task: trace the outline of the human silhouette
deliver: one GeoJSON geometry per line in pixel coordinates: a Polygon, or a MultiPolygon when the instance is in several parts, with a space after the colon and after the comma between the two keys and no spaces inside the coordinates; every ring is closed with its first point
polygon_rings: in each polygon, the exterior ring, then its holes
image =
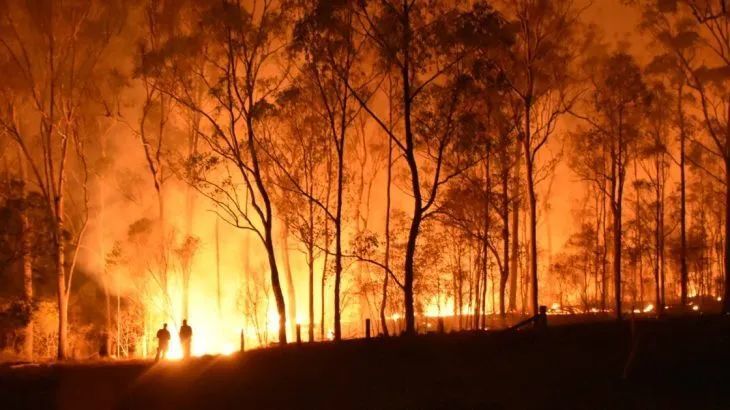
{"type": "Polygon", "coordinates": [[[545,330],[547,327],[547,307],[541,305],[539,308],[539,314],[535,316],[534,323],[535,330],[536,329],[541,330],[545,330]]]}
{"type": "Polygon", "coordinates": [[[167,329],[167,323],[164,323],[162,329],[159,329],[156,336],[158,340],[158,344],[157,353],[154,361],[159,361],[160,357],[165,358],[167,353],[170,339],[171,338],[170,333],[167,329]]]}
{"type": "Polygon", "coordinates": [[[183,354],[184,358],[189,358],[191,354],[191,348],[192,328],[187,324],[187,320],[185,319],[182,324],[179,334],[181,345],[183,350],[183,354]]]}

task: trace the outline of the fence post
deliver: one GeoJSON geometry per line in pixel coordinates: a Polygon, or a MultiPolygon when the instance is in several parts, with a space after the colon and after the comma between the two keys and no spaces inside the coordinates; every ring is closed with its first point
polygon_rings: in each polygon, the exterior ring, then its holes
{"type": "Polygon", "coordinates": [[[296,324],[296,342],[299,346],[301,343],[301,326],[300,324],[296,324]]]}
{"type": "Polygon", "coordinates": [[[536,323],[536,328],[543,330],[547,328],[548,324],[547,313],[547,307],[541,305],[539,308],[539,313],[536,318],[535,325],[536,323]]]}
{"type": "Polygon", "coordinates": [[[244,352],[245,348],[245,338],[244,331],[242,328],[240,335],[240,352],[244,352]]]}
{"type": "Polygon", "coordinates": [[[366,339],[370,339],[371,335],[371,322],[369,318],[367,318],[365,323],[366,327],[365,331],[366,335],[366,339]]]}

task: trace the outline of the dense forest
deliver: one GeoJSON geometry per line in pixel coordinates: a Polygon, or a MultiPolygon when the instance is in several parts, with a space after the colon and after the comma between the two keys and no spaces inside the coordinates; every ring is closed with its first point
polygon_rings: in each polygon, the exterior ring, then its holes
{"type": "Polygon", "coordinates": [[[194,354],[229,353],[237,349],[291,341],[301,328],[303,340],[337,340],[363,336],[365,319],[382,336],[424,333],[435,327],[434,318],[448,318],[449,329],[484,329],[496,321],[536,314],[543,304],[554,314],[661,315],[668,309],[729,310],[730,218],[730,16],[723,0],[653,0],[615,1],[639,16],[634,41],[616,41],[586,15],[594,5],[576,0],[0,0],[0,349],[0,359],[86,358],[104,352],[120,357],[150,356],[156,330],[166,321],[175,330],[185,318],[195,327],[194,354]]]}

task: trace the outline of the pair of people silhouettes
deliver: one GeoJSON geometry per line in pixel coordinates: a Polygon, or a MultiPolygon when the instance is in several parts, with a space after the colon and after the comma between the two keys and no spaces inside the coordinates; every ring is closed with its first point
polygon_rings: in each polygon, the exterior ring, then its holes
{"type": "MultiPolygon", "coordinates": [[[[162,328],[157,332],[158,346],[155,361],[157,361],[161,358],[165,359],[169,346],[169,342],[171,338],[170,332],[167,328],[167,323],[164,323],[162,328]]],[[[191,355],[192,328],[187,324],[187,320],[183,320],[183,322],[179,332],[179,336],[184,358],[189,358],[191,355]]]]}

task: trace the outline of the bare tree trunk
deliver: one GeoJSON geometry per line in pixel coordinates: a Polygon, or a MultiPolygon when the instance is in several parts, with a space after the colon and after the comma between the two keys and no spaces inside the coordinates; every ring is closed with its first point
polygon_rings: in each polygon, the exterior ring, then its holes
{"type": "Polygon", "coordinates": [[[662,234],[660,226],[661,222],[660,211],[660,169],[659,160],[656,158],[655,163],[656,180],[655,201],[655,261],[654,271],[655,283],[655,301],[657,312],[660,316],[663,312],[663,303],[661,295],[661,286],[662,288],[660,273],[661,236],[662,234]]]}
{"type": "MultiPolygon", "coordinates": [[[[414,195],[414,205],[413,216],[410,228],[406,247],[406,251],[404,275],[404,290],[405,318],[406,326],[405,333],[408,335],[416,335],[413,286],[416,244],[422,218],[422,201],[420,189],[420,184],[415,156],[413,139],[410,129],[410,121],[406,122],[407,129],[406,134],[411,136],[407,138],[407,148],[406,158],[411,171],[411,182],[414,195]]],[[[410,103],[407,109],[410,116],[410,103]]]]}
{"type": "Polygon", "coordinates": [[[482,303],[482,319],[480,327],[481,328],[485,327],[486,313],[486,300],[488,281],[488,276],[489,262],[488,258],[489,250],[489,235],[490,225],[489,214],[490,204],[491,182],[491,171],[490,152],[489,147],[487,147],[485,169],[485,176],[486,182],[484,202],[484,210],[485,214],[483,224],[484,233],[483,242],[483,259],[482,263],[483,277],[483,283],[481,299],[482,303]]]}
{"type": "Polygon", "coordinates": [[[220,323],[222,320],[222,312],[221,283],[220,260],[220,241],[219,222],[219,218],[216,214],[215,225],[215,252],[216,274],[216,292],[217,305],[218,317],[220,323]]]}
{"type": "Polygon", "coordinates": [[[664,222],[665,218],[664,211],[664,190],[666,175],[666,171],[664,167],[665,162],[664,157],[665,153],[661,152],[657,154],[656,163],[657,184],[656,191],[656,227],[657,231],[656,238],[657,265],[658,269],[659,301],[657,308],[660,315],[664,313],[666,303],[665,298],[665,239],[664,222]]]}
{"type": "MultiPolygon", "coordinates": [[[[465,272],[465,276],[469,278],[468,283],[468,289],[467,293],[468,297],[468,306],[475,312],[474,293],[474,280],[472,276],[472,259],[473,251],[470,245],[467,250],[468,254],[467,255],[468,257],[467,266],[469,266],[469,271],[465,272]]],[[[469,322],[468,315],[467,317],[467,325],[469,322]]]]}
{"type": "MultiPolygon", "coordinates": [[[[547,237],[546,236],[547,254],[547,270],[546,275],[549,279],[552,273],[553,261],[553,240],[551,220],[551,207],[550,203],[553,185],[555,178],[555,173],[552,171],[544,196],[543,206],[544,212],[544,218],[547,237]]],[[[561,306],[564,304],[561,300],[561,306]]]]}
{"type": "MultiPolygon", "coordinates": [[[[105,195],[105,181],[104,176],[100,173],[98,181],[99,203],[98,224],[99,260],[105,297],[106,319],[106,334],[105,343],[106,352],[111,353],[112,318],[111,309],[111,298],[109,290],[109,281],[106,260],[106,250],[104,244],[104,236],[106,228],[105,219],[105,206],[106,202],[105,195]]],[[[103,135],[101,138],[101,155],[102,163],[106,164],[106,142],[103,135]]],[[[101,173],[105,172],[102,169],[101,173]]],[[[120,342],[117,339],[117,344],[120,342]]]]}
{"type": "Polygon", "coordinates": [[[536,231],[537,225],[537,201],[534,183],[534,165],[528,153],[526,156],[526,167],[529,208],[530,250],[530,268],[531,290],[531,302],[533,315],[537,315],[539,310],[538,297],[537,257],[537,235],[536,231]]]}
{"type": "MultiPolygon", "coordinates": [[[[30,226],[26,212],[24,209],[21,213],[21,223],[22,235],[21,242],[22,250],[23,282],[23,294],[25,302],[29,310],[29,315],[28,322],[24,330],[24,343],[23,348],[26,360],[33,361],[34,357],[34,314],[32,308],[34,295],[33,290],[32,265],[32,255],[29,231],[30,226]]],[[[25,201],[25,195],[23,195],[23,201],[25,201]]]]}
{"type": "Polygon", "coordinates": [[[594,204],[596,210],[595,231],[595,240],[594,247],[595,245],[594,272],[594,290],[593,294],[594,298],[593,302],[597,304],[600,299],[599,292],[599,279],[601,275],[603,263],[603,247],[601,240],[603,213],[602,209],[605,202],[604,194],[599,189],[593,188],[596,189],[595,195],[596,195],[594,204]]]}
{"type": "Polygon", "coordinates": [[[478,325],[479,330],[486,328],[486,315],[487,297],[488,275],[488,252],[485,252],[484,257],[484,262],[487,267],[483,273],[483,284],[481,292],[481,319],[478,325]]]}
{"type": "Polygon", "coordinates": [[[121,301],[120,290],[117,282],[116,309],[116,330],[117,334],[116,353],[117,357],[121,356],[121,301]]]}
{"type": "MultiPolygon", "coordinates": [[[[65,253],[66,251],[64,234],[65,210],[64,204],[65,197],[64,193],[65,185],[65,171],[68,137],[65,137],[62,143],[61,156],[61,160],[59,166],[59,176],[57,185],[52,182],[51,186],[56,188],[50,191],[54,198],[48,198],[51,202],[50,206],[53,212],[55,225],[54,238],[57,278],[58,318],[58,346],[57,359],[63,360],[67,358],[68,307],[68,297],[71,287],[66,285],[66,279],[65,253]]],[[[54,105],[52,92],[51,106],[51,117],[47,131],[48,139],[53,135],[53,107],[54,105]]],[[[52,152],[44,152],[45,159],[48,163],[47,169],[53,171],[52,161],[53,163],[52,152]]]]}
{"type": "Polygon", "coordinates": [[[411,35],[410,7],[407,2],[403,2],[403,24],[404,28],[402,49],[404,54],[401,70],[401,76],[403,92],[404,115],[405,149],[405,158],[410,172],[413,195],[413,215],[409,231],[406,247],[404,274],[405,331],[405,335],[416,335],[413,286],[415,273],[415,260],[416,244],[423,215],[423,205],[418,166],[415,154],[415,144],[412,127],[411,69],[410,65],[411,35]]]}
{"type": "Polygon", "coordinates": [[[281,238],[281,246],[283,254],[283,259],[285,271],[285,277],[288,301],[288,311],[290,327],[290,331],[292,335],[296,335],[296,326],[297,322],[295,290],[289,255],[288,237],[289,235],[288,226],[286,222],[282,223],[281,238]]]}
{"type": "Polygon", "coordinates": [[[68,309],[66,285],[65,256],[65,245],[63,235],[64,230],[63,226],[63,195],[58,195],[55,206],[56,210],[55,242],[57,285],[58,321],[58,344],[57,359],[62,360],[67,359],[67,333],[68,309]]]}
{"type": "Polygon", "coordinates": [[[20,194],[21,208],[20,212],[21,232],[22,268],[23,278],[23,293],[24,301],[29,309],[29,314],[28,323],[24,330],[24,342],[23,349],[26,360],[33,361],[34,357],[34,316],[32,308],[33,300],[32,254],[32,247],[30,233],[30,224],[27,212],[28,205],[26,195],[26,188],[27,176],[25,162],[21,152],[18,157],[22,188],[20,194]]]}
{"type": "Polygon", "coordinates": [[[279,279],[279,273],[275,258],[275,253],[273,241],[272,230],[270,222],[267,221],[265,231],[265,245],[271,271],[271,281],[278,312],[279,316],[279,328],[278,332],[279,336],[278,342],[283,345],[287,343],[286,326],[286,312],[285,303],[279,279]]]}
{"type": "Polygon", "coordinates": [[[688,280],[686,223],[686,133],[683,108],[683,83],[678,87],[678,119],[680,131],[680,266],[681,306],[687,307],[688,280]]]}
{"type": "Polygon", "coordinates": [[[391,240],[390,231],[391,197],[392,172],[393,160],[393,143],[391,138],[388,138],[388,158],[387,177],[386,200],[385,240],[385,244],[384,267],[385,265],[382,292],[382,296],[380,306],[380,316],[381,324],[384,336],[389,336],[389,332],[387,324],[386,313],[388,289],[390,262],[390,244],[391,240]]]}
{"type": "Polygon", "coordinates": [[[321,281],[320,286],[320,316],[321,314],[320,323],[320,340],[325,340],[325,316],[326,306],[325,299],[326,281],[326,275],[328,258],[327,251],[329,251],[328,245],[325,250],[326,251],[324,256],[321,281]]]}
{"type": "Polygon", "coordinates": [[[615,300],[615,313],[618,320],[622,319],[622,279],[621,275],[622,263],[622,210],[623,188],[625,175],[625,171],[623,155],[623,145],[621,131],[619,131],[617,151],[612,149],[612,157],[611,202],[613,214],[613,231],[614,257],[613,264],[615,300]]]}
{"type": "Polygon", "coordinates": [[[307,245],[307,261],[309,273],[308,288],[308,306],[309,314],[308,337],[309,342],[314,342],[314,325],[315,321],[314,312],[314,273],[315,253],[314,216],[314,203],[311,197],[308,201],[308,215],[309,219],[307,245]]]}
{"type": "MultiPolygon", "coordinates": [[[[607,218],[608,214],[607,205],[608,198],[604,196],[601,203],[602,210],[601,213],[602,237],[603,238],[602,243],[601,278],[601,309],[604,313],[607,309],[608,297],[608,286],[607,267],[608,263],[607,259],[608,255],[608,225],[607,218]]],[[[602,189],[605,193],[607,183],[604,178],[602,182],[603,186],[602,189]]]]}
{"type": "Polygon", "coordinates": [[[67,359],[68,298],[67,300],[64,231],[64,206],[65,168],[68,143],[68,137],[64,137],[61,144],[60,161],[56,164],[50,142],[54,135],[56,118],[55,111],[56,106],[55,51],[55,37],[53,33],[53,12],[51,9],[51,18],[48,37],[49,45],[48,63],[50,76],[48,114],[48,118],[42,121],[41,130],[42,137],[47,138],[43,154],[47,176],[50,181],[46,181],[47,197],[49,208],[54,218],[54,244],[57,281],[58,321],[58,334],[57,359],[62,360],[67,359]],[[58,182],[53,181],[56,177],[54,170],[54,164],[58,166],[58,182]]]}
{"type": "Polygon", "coordinates": [[[459,273],[457,286],[458,304],[458,312],[459,326],[459,330],[462,330],[464,325],[463,314],[464,299],[463,295],[464,279],[464,275],[462,269],[462,247],[459,245],[457,258],[458,268],[457,268],[459,273]]]}
{"type": "Polygon", "coordinates": [[[505,294],[507,282],[510,276],[510,255],[509,251],[510,241],[509,218],[509,174],[508,155],[504,155],[502,162],[503,171],[501,176],[502,192],[502,204],[501,215],[502,219],[503,261],[503,265],[500,280],[499,294],[500,314],[504,318],[506,314],[505,303],[505,294]]]}
{"type": "Polygon", "coordinates": [[[518,262],[519,252],[519,216],[521,205],[521,194],[520,190],[521,180],[521,175],[522,144],[518,141],[516,145],[516,149],[512,193],[513,198],[512,215],[512,251],[510,263],[512,267],[510,286],[509,311],[516,311],[517,306],[519,266],[518,262]]]}
{"type": "MultiPolygon", "coordinates": [[[[534,87],[531,68],[528,71],[528,93],[524,100],[524,106],[525,112],[524,125],[525,135],[523,136],[524,152],[526,171],[526,182],[528,194],[529,218],[530,241],[529,244],[529,270],[531,286],[531,302],[533,315],[537,315],[539,308],[538,302],[537,241],[537,201],[535,189],[534,161],[535,161],[532,145],[533,132],[532,127],[532,98],[534,87]]],[[[528,48],[528,57],[531,51],[528,48]]]]}
{"type": "MultiPolygon", "coordinates": [[[[479,329],[479,322],[480,310],[482,306],[482,284],[481,286],[482,278],[482,272],[478,266],[474,266],[474,316],[472,319],[472,329],[479,329]]],[[[482,252],[482,248],[480,245],[477,251],[477,256],[476,265],[481,265],[482,258],[483,258],[482,252]]]]}
{"type": "Polygon", "coordinates": [[[613,225],[614,245],[614,258],[613,265],[614,275],[615,301],[616,317],[620,320],[622,316],[621,279],[622,229],[622,207],[620,203],[614,205],[613,225]]]}
{"type": "MultiPolygon", "coordinates": [[[[329,220],[326,220],[324,228],[324,252],[320,294],[321,302],[320,339],[324,341],[325,335],[325,314],[326,310],[325,295],[328,261],[330,250],[330,241],[329,220]]],[[[331,157],[328,161],[328,168],[326,198],[326,207],[329,208],[329,202],[331,194],[331,183],[332,179],[331,170],[331,157]]]]}
{"type": "Polygon", "coordinates": [[[725,165],[725,177],[726,181],[725,186],[725,259],[724,273],[725,275],[725,293],[722,300],[723,304],[722,311],[726,314],[730,314],[730,151],[730,141],[726,142],[725,165]]]}
{"type": "MultiPolygon", "coordinates": [[[[344,171],[345,127],[343,121],[342,136],[337,148],[338,154],[337,200],[336,206],[335,225],[335,272],[334,295],[334,337],[335,341],[341,340],[341,318],[340,293],[342,269],[342,220],[344,171]]],[[[343,111],[343,120],[346,114],[343,111]]]]}
{"type": "MultiPolygon", "coordinates": [[[[637,247],[636,254],[636,258],[634,266],[634,279],[633,300],[634,306],[638,306],[639,294],[643,300],[643,261],[642,240],[643,242],[641,227],[641,207],[640,205],[641,197],[639,185],[635,184],[634,188],[635,198],[635,222],[634,226],[635,230],[637,247]]],[[[638,158],[635,157],[633,162],[634,176],[634,181],[638,181],[638,158]]],[[[654,276],[658,279],[658,274],[654,276]]]]}

